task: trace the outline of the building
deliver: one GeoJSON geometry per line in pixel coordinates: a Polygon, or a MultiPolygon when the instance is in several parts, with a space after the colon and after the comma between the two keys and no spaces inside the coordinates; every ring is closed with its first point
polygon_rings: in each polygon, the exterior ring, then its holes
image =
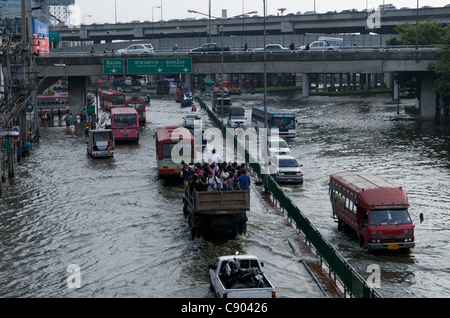
{"type": "MultiPolygon", "coordinates": [[[[63,26],[68,25],[71,17],[72,9],[75,4],[75,0],[31,0],[31,6],[36,9],[33,12],[33,17],[47,24],[63,26]],[[40,8],[40,10],[35,8],[40,8]]],[[[4,25],[14,25],[18,24],[11,22],[18,19],[20,22],[21,12],[21,0],[0,0],[0,18],[4,25]]]]}

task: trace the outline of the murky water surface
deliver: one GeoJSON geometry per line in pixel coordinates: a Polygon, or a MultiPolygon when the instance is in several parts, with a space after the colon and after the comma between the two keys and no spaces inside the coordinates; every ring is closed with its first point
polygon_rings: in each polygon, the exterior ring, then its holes
{"type": "MultiPolygon", "coordinates": [[[[7,180],[0,202],[0,297],[210,297],[207,267],[218,255],[231,254],[237,251],[255,254],[266,263],[265,272],[276,287],[278,297],[324,297],[308,275],[298,275],[303,271],[287,241],[296,237],[298,233],[286,225],[285,219],[253,203],[249,216],[247,236],[233,240],[208,242],[202,239],[190,240],[189,229],[182,213],[182,187],[157,179],[153,133],[160,127],[182,123],[182,117],[190,109],[181,109],[171,96],[155,97],[149,109],[148,123],[141,129],[141,138],[138,143],[118,145],[115,157],[110,159],[92,159],[86,155],[84,132],[80,131],[74,136],[67,134],[64,126],[47,128],[39,146],[35,146],[29,159],[18,166],[15,180],[7,180]],[[82,289],[70,289],[67,285],[69,264],[80,265],[82,289]]],[[[402,112],[398,116],[394,108],[376,108],[392,102],[387,96],[355,97],[311,97],[305,100],[297,93],[269,94],[268,105],[293,110],[299,120],[298,137],[288,141],[295,156],[302,162],[305,181],[303,185],[284,185],[284,189],[321,232],[364,277],[368,276],[366,269],[371,264],[379,264],[382,274],[380,293],[386,297],[444,297],[448,295],[450,282],[448,264],[450,254],[446,248],[449,237],[450,166],[448,128],[437,127],[434,123],[427,123],[402,112]],[[410,212],[416,227],[416,248],[407,253],[392,253],[370,254],[360,248],[356,239],[337,232],[337,226],[331,218],[331,208],[327,194],[329,175],[345,169],[365,170],[381,176],[406,189],[410,203],[410,212]],[[425,222],[419,225],[419,213],[425,213],[425,222]]],[[[244,106],[249,120],[252,106],[262,104],[262,95],[243,95],[235,98],[235,106],[244,106]]],[[[206,126],[213,126],[208,119],[206,126]]]]}

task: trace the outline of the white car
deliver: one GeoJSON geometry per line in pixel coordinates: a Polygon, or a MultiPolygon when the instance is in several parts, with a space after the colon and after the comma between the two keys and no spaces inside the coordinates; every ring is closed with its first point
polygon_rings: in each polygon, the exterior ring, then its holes
{"type": "Polygon", "coordinates": [[[117,53],[119,55],[134,55],[132,54],[139,55],[154,55],[155,53],[153,48],[151,44],[134,44],[136,45],[131,45],[127,48],[118,50],[117,53]]]}
{"type": "Polygon", "coordinates": [[[291,154],[290,149],[290,147],[284,139],[273,139],[269,141],[268,148],[268,155],[289,155],[291,154]]]}
{"type": "MultiPolygon", "coordinates": [[[[268,44],[270,45],[266,45],[266,52],[272,53],[283,52],[289,52],[291,51],[287,48],[285,48],[279,44],[268,44]]],[[[253,52],[264,52],[264,48],[259,48],[257,49],[253,49],[253,52]]]]}
{"type": "Polygon", "coordinates": [[[270,165],[275,165],[274,167],[269,169],[274,169],[275,171],[272,170],[271,173],[276,182],[286,182],[303,183],[303,173],[300,168],[302,165],[293,156],[289,155],[281,155],[275,157],[275,162],[271,162],[270,165]]]}

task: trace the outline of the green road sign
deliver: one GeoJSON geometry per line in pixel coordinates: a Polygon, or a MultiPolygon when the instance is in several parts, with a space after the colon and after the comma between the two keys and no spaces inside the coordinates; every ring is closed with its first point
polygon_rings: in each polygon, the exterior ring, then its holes
{"type": "Polygon", "coordinates": [[[95,112],[95,105],[84,105],[84,112],[88,114],[94,114],[95,112]]]}
{"type": "Polygon", "coordinates": [[[1,152],[4,152],[9,153],[10,147],[10,141],[8,137],[4,136],[1,139],[1,152]]]}
{"type": "Polygon", "coordinates": [[[128,58],[128,74],[175,74],[192,73],[192,58],[128,58]]]}
{"type": "Polygon", "coordinates": [[[104,59],[103,60],[103,74],[108,75],[112,75],[123,74],[125,73],[124,60],[123,58],[106,58],[104,59]]]}
{"type": "Polygon", "coordinates": [[[49,31],[49,40],[52,42],[57,42],[61,41],[60,34],[60,32],[58,31],[49,31]]]}

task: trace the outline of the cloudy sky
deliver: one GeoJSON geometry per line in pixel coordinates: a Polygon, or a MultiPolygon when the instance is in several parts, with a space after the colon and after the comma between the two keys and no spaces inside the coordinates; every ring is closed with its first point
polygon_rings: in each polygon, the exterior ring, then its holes
{"type": "MultiPolygon", "coordinates": [[[[115,19],[115,2],[117,5],[117,22],[128,22],[133,20],[148,21],[152,21],[152,8],[156,6],[162,6],[162,20],[177,19],[183,19],[189,17],[200,19],[204,16],[188,13],[188,9],[195,10],[201,12],[208,13],[208,8],[209,0],[96,0],[75,0],[76,5],[74,11],[72,20],[74,24],[79,24],[83,22],[83,17],[86,24],[99,23],[114,23],[115,19]],[[91,18],[86,16],[91,14],[91,18]]],[[[277,14],[279,8],[287,8],[283,14],[310,11],[314,10],[315,3],[317,13],[323,13],[335,10],[339,12],[345,9],[350,9],[355,8],[360,11],[366,7],[366,3],[369,8],[376,8],[384,1],[364,0],[349,0],[345,1],[323,0],[267,0],[268,14],[277,14]]],[[[257,15],[263,15],[263,0],[224,0],[226,1],[211,0],[211,11],[212,16],[222,16],[222,9],[226,9],[228,17],[242,14],[244,7],[244,12],[258,11],[257,15]]],[[[391,3],[398,8],[405,7],[415,8],[418,2],[414,0],[385,0],[386,4],[391,3]]],[[[440,7],[450,4],[450,0],[419,0],[419,7],[425,6],[440,7]]],[[[161,11],[158,7],[153,9],[155,21],[161,20],[161,11]]]]}

